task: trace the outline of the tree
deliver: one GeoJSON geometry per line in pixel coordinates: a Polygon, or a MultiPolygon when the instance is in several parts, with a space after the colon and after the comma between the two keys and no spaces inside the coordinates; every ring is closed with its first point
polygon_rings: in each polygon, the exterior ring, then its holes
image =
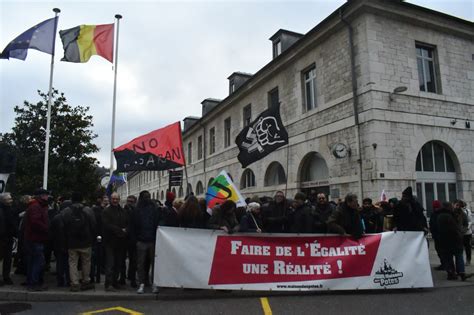
{"type": "MultiPolygon", "coordinates": [[[[92,141],[98,136],[91,131],[93,117],[88,114],[89,107],[77,106],[73,107],[69,105],[63,93],[53,90],[53,97],[51,109],[50,145],[48,183],[48,188],[55,195],[67,196],[73,191],[79,191],[87,198],[92,198],[99,184],[99,177],[95,171],[99,161],[89,155],[100,150],[92,141]]],[[[35,189],[42,187],[43,175],[44,153],[46,133],[47,105],[48,95],[37,90],[41,100],[36,103],[25,101],[22,107],[16,105],[14,109],[16,114],[15,123],[11,133],[0,134],[0,142],[12,146],[17,156],[17,164],[15,178],[16,194],[32,194],[35,189]]]]}

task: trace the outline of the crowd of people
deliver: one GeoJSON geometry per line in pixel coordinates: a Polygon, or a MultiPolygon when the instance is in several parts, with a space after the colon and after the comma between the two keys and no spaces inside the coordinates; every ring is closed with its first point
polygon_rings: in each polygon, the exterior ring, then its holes
{"type": "Polygon", "coordinates": [[[38,291],[46,290],[44,275],[49,271],[53,253],[55,258],[57,287],[69,286],[71,291],[93,289],[105,273],[104,286],[106,291],[121,290],[127,282],[141,294],[150,286],[153,293],[158,293],[158,289],[153,283],[156,231],[159,225],[188,228],[218,229],[230,233],[238,232],[267,233],[317,233],[346,235],[359,240],[364,234],[388,231],[422,231],[426,234],[431,233],[441,264],[437,269],[446,271],[450,280],[460,279],[464,281],[472,275],[465,272],[465,265],[470,265],[472,236],[471,223],[471,213],[462,199],[452,203],[435,201],[428,225],[423,208],[413,195],[412,187],[403,190],[401,200],[394,198],[374,204],[370,198],[363,199],[361,208],[356,194],[349,194],[337,203],[329,200],[325,194],[312,191],[307,196],[300,192],[289,200],[281,190],[272,197],[255,196],[246,200],[247,207],[238,207],[233,201],[227,200],[208,211],[205,199],[189,195],[183,200],[177,199],[173,192],[167,192],[165,204],[153,199],[148,191],[140,192],[138,199],[131,194],[122,206],[119,194],[113,192],[110,197],[99,195],[93,207],[86,206],[80,193],[74,192],[70,197],[53,199],[48,191],[41,189],[35,192],[33,197],[23,196],[15,206],[10,193],[0,194],[0,258],[3,264],[3,285],[13,284],[10,277],[12,264],[16,266],[16,273],[26,275],[25,284],[29,290],[38,291]],[[19,239],[14,262],[13,256],[14,239],[19,239]],[[464,250],[467,256],[464,262],[464,250]]]}

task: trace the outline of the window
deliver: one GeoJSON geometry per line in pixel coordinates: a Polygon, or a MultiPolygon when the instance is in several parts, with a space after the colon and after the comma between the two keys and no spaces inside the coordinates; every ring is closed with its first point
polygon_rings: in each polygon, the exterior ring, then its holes
{"type": "Polygon", "coordinates": [[[198,139],[198,160],[202,159],[203,157],[203,147],[202,136],[199,136],[198,139]]]}
{"type": "Polygon", "coordinates": [[[274,42],[273,47],[273,58],[274,58],[280,55],[282,51],[282,47],[281,42],[279,39],[278,41],[274,42]]]}
{"type": "Polygon", "coordinates": [[[268,93],[268,108],[274,107],[278,106],[279,102],[279,93],[278,88],[279,87],[275,88],[268,93]]]}
{"type": "Polygon", "coordinates": [[[215,127],[214,127],[209,130],[209,154],[211,154],[215,153],[215,127]]]}
{"type": "Polygon", "coordinates": [[[231,119],[229,116],[224,122],[224,147],[226,147],[230,146],[231,140],[231,119]]]}
{"type": "Polygon", "coordinates": [[[230,79],[229,86],[229,94],[231,94],[235,92],[235,83],[233,79],[231,81],[230,79]]]}
{"type": "Polygon", "coordinates": [[[312,109],[316,108],[316,72],[314,64],[312,67],[303,73],[304,89],[304,94],[305,110],[308,111],[312,110],[312,109]]]}
{"type": "Polygon", "coordinates": [[[243,110],[243,126],[245,127],[249,125],[251,121],[251,104],[245,106],[243,110]]]}
{"type": "Polygon", "coordinates": [[[196,188],[196,195],[200,195],[204,193],[203,185],[201,181],[198,181],[196,188]]]}
{"type": "Polygon", "coordinates": [[[242,179],[240,185],[241,189],[243,189],[256,186],[255,185],[255,176],[252,170],[248,169],[246,169],[243,174],[242,177],[242,179]]]}
{"type": "Polygon", "coordinates": [[[437,93],[439,92],[439,88],[437,80],[436,65],[435,66],[436,59],[435,52],[435,48],[432,46],[420,44],[416,44],[417,65],[418,69],[419,83],[420,91],[437,93]]]}
{"type": "Polygon", "coordinates": [[[416,172],[455,172],[454,164],[452,159],[448,153],[443,146],[439,143],[432,141],[425,144],[420,151],[417,157],[416,164],[416,172]]]}
{"type": "Polygon", "coordinates": [[[192,162],[192,142],[189,142],[188,145],[188,164],[191,164],[192,162]]]}

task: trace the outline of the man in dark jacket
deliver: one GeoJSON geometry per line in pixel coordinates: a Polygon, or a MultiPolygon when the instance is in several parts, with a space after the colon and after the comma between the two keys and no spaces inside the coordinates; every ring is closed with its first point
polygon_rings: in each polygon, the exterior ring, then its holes
{"type": "Polygon", "coordinates": [[[0,233],[0,254],[3,259],[3,284],[12,285],[13,283],[10,276],[11,270],[12,260],[13,238],[17,237],[18,231],[18,214],[13,207],[13,200],[10,193],[4,193],[0,195],[0,214],[2,218],[1,222],[0,233]]]}
{"type": "MultiPolygon", "coordinates": [[[[137,291],[138,295],[144,293],[145,284],[148,277],[148,273],[146,269],[146,262],[147,258],[153,260],[155,256],[155,249],[156,231],[160,220],[158,208],[151,199],[151,194],[147,191],[142,191],[140,194],[137,206],[132,213],[131,225],[131,231],[132,237],[136,240],[136,244],[138,261],[137,265],[138,273],[138,279],[139,287],[137,291]]],[[[157,287],[153,287],[153,293],[158,293],[157,287]]],[[[151,266],[154,266],[153,261],[150,261],[151,266]]]]}
{"type": "Polygon", "coordinates": [[[176,197],[174,193],[170,191],[166,193],[166,198],[165,205],[162,210],[163,214],[160,224],[165,226],[169,226],[178,227],[179,223],[177,209],[174,208],[173,203],[176,197]]]}
{"type": "Polygon", "coordinates": [[[383,216],[377,209],[373,204],[372,199],[368,198],[364,198],[361,212],[360,213],[362,219],[364,223],[365,233],[381,233],[383,230],[383,216]]]}
{"type": "Polygon", "coordinates": [[[56,261],[56,272],[57,286],[59,287],[70,286],[69,265],[69,261],[67,243],[67,239],[66,232],[64,226],[63,213],[65,209],[72,205],[72,203],[70,200],[66,200],[61,203],[59,213],[54,217],[50,223],[50,230],[49,228],[50,237],[53,241],[53,247],[55,255],[56,261]]]}
{"type": "Polygon", "coordinates": [[[448,280],[456,280],[459,275],[463,281],[472,276],[471,274],[466,275],[463,257],[463,238],[461,229],[461,225],[457,221],[453,212],[453,208],[451,204],[447,202],[443,202],[442,207],[439,211],[437,219],[439,236],[439,243],[442,260],[442,264],[447,272],[448,276],[447,277],[448,280]],[[455,259],[455,266],[453,260],[453,255],[455,259]]]}
{"type": "Polygon", "coordinates": [[[25,246],[27,257],[27,284],[29,290],[38,291],[42,291],[47,289],[40,281],[45,262],[44,253],[44,244],[48,239],[48,227],[49,223],[48,218],[48,202],[49,192],[44,189],[40,189],[35,192],[35,198],[30,202],[26,211],[24,232],[25,246]]]}
{"type": "Polygon", "coordinates": [[[277,191],[274,198],[274,201],[270,201],[266,206],[262,207],[263,217],[263,223],[265,231],[271,233],[283,233],[288,232],[288,223],[289,207],[290,207],[284,194],[282,191],[277,191]]]}
{"type": "Polygon", "coordinates": [[[129,220],[127,213],[120,205],[120,196],[116,193],[112,193],[111,197],[110,204],[102,213],[103,238],[106,260],[106,270],[105,291],[114,291],[120,288],[118,284],[118,277],[120,270],[122,261],[126,251],[129,220]]]}
{"type": "Polygon", "coordinates": [[[312,226],[311,207],[305,204],[306,196],[300,192],[295,194],[293,203],[293,207],[294,211],[290,215],[289,221],[290,223],[290,229],[291,233],[312,233],[312,226]]]}
{"type": "Polygon", "coordinates": [[[357,196],[354,194],[350,193],[346,195],[343,203],[340,204],[332,214],[328,220],[327,224],[329,233],[336,233],[342,235],[350,235],[356,239],[362,238],[363,232],[362,224],[358,209],[359,208],[357,196]]]}
{"type": "Polygon", "coordinates": [[[328,202],[327,196],[323,193],[316,194],[316,201],[314,204],[314,208],[312,212],[313,222],[313,231],[316,233],[327,233],[327,222],[332,213],[336,209],[332,204],[328,202]]]}
{"type": "Polygon", "coordinates": [[[69,208],[65,209],[63,215],[64,227],[67,240],[71,288],[71,291],[75,292],[94,288],[90,281],[91,249],[94,240],[95,232],[95,219],[92,210],[82,204],[82,195],[75,191],[72,195],[72,204],[69,208]],[[78,263],[80,258],[81,263],[82,281],[80,284],[79,280],[78,263]]]}
{"type": "Polygon", "coordinates": [[[394,211],[394,224],[395,226],[394,231],[422,231],[426,233],[428,232],[426,216],[425,218],[424,214],[424,210],[420,203],[413,197],[412,187],[407,187],[402,193],[402,198],[400,202],[395,206],[394,211]]]}
{"type": "MultiPolygon", "coordinates": [[[[137,253],[136,242],[137,242],[132,233],[128,233],[127,239],[127,243],[126,254],[123,261],[119,278],[119,284],[125,285],[125,278],[129,279],[133,289],[137,287],[136,279],[137,267],[137,253]],[[126,267],[126,259],[128,256],[128,272],[126,267]]],[[[133,195],[128,195],[124,209],[127,213],[127,217],[131,218],[135,209],[137,202],[137,198],[133,195]]],[[[131,224],[131,219],[128,223],[131,224]]]]}
{"type": "Polygon", "coordinates": [[[91,262],[91,282],[100,283],[101,275],[105,269],[104,258],[105,257],[103,244],[102,241],[102,213],[105,208],[109,205],[109,200],[107,196],[102,194],[96,198],[96,204],[92,208],[94,215],[96,224],[95,235],[95,239],[92,247],[91,262]]]}

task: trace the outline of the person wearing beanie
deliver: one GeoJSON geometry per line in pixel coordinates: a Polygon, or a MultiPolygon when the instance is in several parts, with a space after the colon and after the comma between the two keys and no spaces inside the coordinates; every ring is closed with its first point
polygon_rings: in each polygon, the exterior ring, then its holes
{"type": "Polygon", "coordinates": [[[412,189],[411,185],[402,192],[402,198],[400,202],[395,206],[394,211],[394,224],[395,226],[394,231],[422,231],[426,234],[428,231],[427,223],[426,219],[424,215],[424,210],[420,203],[414,198],[412,189]]]}
{"type": "Polygon", "coordinates": [[[439,231],[438,222],[437,224],[438,217],[441,207],[442,206],[440,201],[435,199],[432,203],[432,205],[433,213],[431,214],[429,222],[429,226],[433,241],[434,241],[435,249],[440,260],[441,264],[437,267],[434,269],[439,270],[445,270],[441,254],[439,235],[439,231]]]}

